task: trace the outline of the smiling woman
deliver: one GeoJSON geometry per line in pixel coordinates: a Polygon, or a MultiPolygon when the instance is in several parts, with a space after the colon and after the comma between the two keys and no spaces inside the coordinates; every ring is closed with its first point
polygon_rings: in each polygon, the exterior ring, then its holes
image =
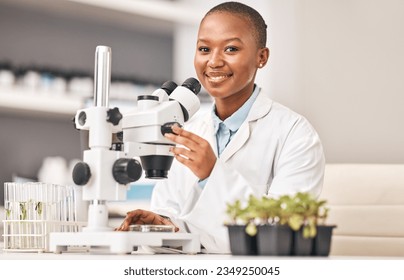
{"type": "Polygon", "coordinates": [[[318,196],[322,187],[325,162],[321,142],[315,130],[304,117],[269,99],[268,94],[255,83],[256,72],[267,64],[270,50],[266,47],[266,25],[260,14],[252,8],[237,2],[225,2],[211,9],[200,22],[194,64],[196,72],[201,83],[214,100],[214,105],[208,113],[189,123],[183,128],[173,126],[173,134],[166,134],[167,138],[179,145],[170,150],[176,157],[167,180],[156,183],[152,193],[151,212],[137,209],[129,213],[118,230],[129,230],[130,224],[143,224],[152,221],[157,224],[173,224],[180,230],[199,234],[202,246],[209,252],[225,253],[230,252],[227,229],[224,225],[226,217],[225,211],[227,202],[247,200],[250,194],[257,196],[274,196],[297,192],[309,192],[318,196]],[[161,219],[162,214],[171,219],[161,219]]]}
{"type": "Polygon", "coordinates": [[[217,114],[223,120],[232,114],[250,97],[254,87],[254,81],[258,67],[261,68],[267,63],[269,55],[269,49],[265,47],[266,36],[258,36],[263,33],[258,31],[254,26],[252,21],[249,17],[238,14],[234,14],[224,10],[218,9],[212,9],[202,21],[199,31],[197,45],[197,49],[194,61],[195,68],[199,79],[203,84],[205,88],[215,100],[217,114]]]}

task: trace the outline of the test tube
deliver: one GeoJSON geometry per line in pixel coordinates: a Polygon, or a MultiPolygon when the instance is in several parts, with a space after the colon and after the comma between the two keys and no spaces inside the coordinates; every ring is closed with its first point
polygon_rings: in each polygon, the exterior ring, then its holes
{"type": "Polygon", "coordinates": [[[67,230],[68,232],[72,232],[73,231],[74,213],[74,191],[72,186],[66,186],[67,192],[67,200],[68,204],[67,211],[67,220],[69,223],[67,230]]]}
{"type": "Polygon", "coordinates": [[[14,187],[12,183],[10,183],[6,182],[5,184],[4,182],[4,198],[5,216],[4,231],[5,232],[4,239],[4,244],[6,249],[10,249],[13,248],[14,244],[13,232],[12,215],[13,215],[12,208],[12,198],[14,190],[14,187]]]}
{"type": "Polygon", "coordinates": [[[33,248],[40,249],[41,247],[41,225],[43,222],[42,216],[43,212],[43,204],[42,193],[40,187],[40,183],[35,182],[37,183],[31,183],[30,186],[33,202],[33,208],[34,212],[32,224],[32,241],[33,241],[31,245],[33,248]]]}
{"type": "Polygon", "coordinates": [[[35,193],[34,194],[35,189],[32,183],[25,183],[25,187],[24,188],[27,196],[26,207],[27,215],[25,223],[26,223],[26,238],[25,238],[27,243],[26,246],[30,249],[34,247],[33,243],[34,239],[33,240],[34,230],[34,222],[36,217],[35,214],[35,207],[34,205],[36,200],[35,193]]]}

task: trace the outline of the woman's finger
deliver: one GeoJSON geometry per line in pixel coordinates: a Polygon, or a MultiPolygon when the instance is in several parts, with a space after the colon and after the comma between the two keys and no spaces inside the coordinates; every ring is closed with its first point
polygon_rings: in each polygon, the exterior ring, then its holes
{"type": "Polygon", "coordinates": [[[193,156],[195,155],[195,152],[191,151],[191,150],[180,147],[173,147],[169,150],[174,154],[176,155],[180,155],[184,157],[185,157],[190,160],[193,160],[193,156]]]}
{"type": "Polygon", "coordinates": [[[204,141],[205,140],[201,137],[180,127],[176,125],[172,126],[172,128],[174,133],[183,137],[190,139],[195,142],[198,143],[202,141],[204,141]]]}
{"type": "Polygon", "coordinates": [[[170,134],[165,134],[164,136],[168,139],[176,143],[177,144],[184,146],[191,150],[197,150],[199,145],[198,144],[198,143],[182,135],[170,134]]]}

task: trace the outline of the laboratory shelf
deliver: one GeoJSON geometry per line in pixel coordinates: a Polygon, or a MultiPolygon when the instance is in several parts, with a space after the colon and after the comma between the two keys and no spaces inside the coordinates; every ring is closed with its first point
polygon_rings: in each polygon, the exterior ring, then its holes
{"type": "Polygon", "coordinates": [[[189,1],[149,0],[116,0],[112,1],[108,0],[38,0],[34,1],[26,0],[2,0],[3,3],[28,9],[40,10],[72,18],[84,18],[97,21],[103,23],[108,23],[119,26],[138,29],[150,32],[155,32],[163,34],[175,31],[176,24],[197,25],[203,15],[201,10],[197,9],[189,1]]]}
{"type": "Polygon", "coordinates": [[[153,1],[147,0],[117,0],[113,1],[107,0],[68,0],[68,1],[92,6],[94,7],[103,8],[107,11],[110,10],[114,10],[125,13],[129,13],[168,22],[190,24],[197,23],[200,18],[200,13],[184,1],[182,3],[164,0],[157,0],[153,1]]]}
{"type": "MultiPolygon", "coordinates": [[[[31,11],[40,11],[72,20],[79,19],[83,19],[99,23],[151,33],[161,34],[165,36],[172,36],[179,24],[190,25],[197,25],[203,16],[203,10],[196,9],[193,1],[149,0],[60,0],[56,1],[52,0],[1,0],[2,5],[8,5],[31,11]]],[[[43,115],[51,117],[63,117],[67,115],[73,116],[77,110],[86,106],[86,99],[69,94],[62,95],[43,93],[25,92],[18,90],[4,90],[0,88],[0,113],[14,113],[18,115],[25,114],[26,116],[39,115],[43,115]]]]}
{"type": "Polygon", "coordinates": [[[75,96],[69,96],[65,94],[53,94],[50,92],[36,92],[23,89],[13,89],[8,90],[0,89],[0,112],[16,114],[26,114],[33,115],[37,114],[57,117],[74,116],[79,108],[83,108],[84,105],[83,98],[75,96]]]}

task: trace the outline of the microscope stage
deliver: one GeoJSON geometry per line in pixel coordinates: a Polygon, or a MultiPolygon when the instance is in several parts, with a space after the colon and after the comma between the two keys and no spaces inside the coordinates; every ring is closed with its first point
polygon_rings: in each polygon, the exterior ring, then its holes
{"type": "Polygon", "coordinates": [[[200,252],[200,247],[199,236],[195,234],[185,233],[151,232],[115,231],[107,231],[103,232],[52,232],[49,236],[49,249],[51,252],[58,253],[67,252],[68,246],[85,246],[91,251],[92,248],[106,248],[107,252],[117,254],[129,254],[136,250],[140,246],[149,246],[160,247],[167,246],[175,248],[181,247],[183,253],[190,254],[196,254],[200,252]]]}

